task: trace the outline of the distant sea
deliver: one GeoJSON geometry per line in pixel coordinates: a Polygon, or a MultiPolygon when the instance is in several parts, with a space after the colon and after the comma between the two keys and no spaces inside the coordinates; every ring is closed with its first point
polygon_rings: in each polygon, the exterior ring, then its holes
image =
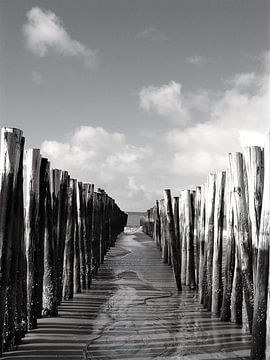
{"type": "Polygon", "coordinates": [[[145,216],[145,213],[143,212],[127,212],[128,214],[127,227],[139,227],[140,225],[140,217],[145,216]]]}

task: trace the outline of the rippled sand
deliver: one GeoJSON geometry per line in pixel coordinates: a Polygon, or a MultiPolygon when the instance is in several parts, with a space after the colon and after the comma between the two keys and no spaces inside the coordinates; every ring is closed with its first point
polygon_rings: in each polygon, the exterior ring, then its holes
{"type": "Polygon", "coordinates": [[[40,320],[38,329],[28,334],[17,352],[10,353],[4,359],[18,358],[23,359],[48,359],[52,358],[73,359],[83,359],[83,349],[87,349],[84,354],[89,359],[199,359],[249,359],[249,336],[245,334],[235,325],[222,322],[207,312],[197,303],[195,293],[185,288],[182,293],[176,292],[171,268],[167,265],[162,263],[160,253],[151,239],[141,232],[130,231],[120,237],[115,247],[111,249],[99,271],[99,275],[94,279],[92,290],[76,296],[74,300],[64,302],[61,309],[59,318],[40,320]]]}

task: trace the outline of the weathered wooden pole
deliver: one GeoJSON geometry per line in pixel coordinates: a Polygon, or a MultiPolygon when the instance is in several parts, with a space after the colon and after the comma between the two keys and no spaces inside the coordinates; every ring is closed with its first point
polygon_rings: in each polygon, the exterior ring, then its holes
{"type": "Polygon", "coordinates": [[[257,146],[254,146],[245,148],[244,155],[245,165],[246,165],[248,189],[248,199],[249,215],[251,224],[252,242],[252,256],[253,274],[254,290],[256,285],[257,256],[259,243],[259,233],[262,205],[264,170],[264,158],[263,149],[257,146]]]}
{"type": "Polygon", "coordinates": [[[195,281],[197,286],[196,288],[198,292],[199,276],[199,268],[200,248],[200,225],[201,205],[201,187],[197,185],[196,189],[194,207],[194,253],[195,273],[195,281]]]}
{"type": "MultiPolygon", "coordinates": [[[[9,240],[7,244],[4,243],[2,236],[1,237],[3,246],[8,245],[9,249],[8,260],[6,261],[7,267],[11,265],[7,280],[6,321],[4,341],[4,351],[13,350],[20,340],[22,335],[21,326],[21,313],[17,315],[17,310],[21,309],[22,301],[22,297],[19,297],[18,290],[22,296],[20,289],[18,286],[18,281],[21,282],[21,275],[23,274],[18,273],[19,267],[19,258],[21,255],[21,244],[23,240],[24,225],[23,196],[23,157],[24,139],[20,130],[6,128],[2,130],[2,136],[4,132],[10,132],[6,139],[7,140],[1,139],[3,141],[9,141],[10,133],[13,138],[15,148],[10,150],[14,151],[15,158],[11,156],[9,161],[13,162],[14,160],[17,162],[10,165],[14,168],[14,174],[10,174],[11,178],[13,175],[13,183],[10,189],[10,209],[0,209],[3,211],[12,212],[12,217],[9,222],[9,240]]],[[[1,165],[1,180],[4,180],[5,173],[2,173],[4,169],[1,165]]],[[[5,146],[9,144],[4,144],[2,149],[6,152],[5,146]]],[[[0,204],[2,204],[2,195],[1,197],[0,204]]],[[[1,256],[0,261],[4,260],[1,256]]],[[[3,190],[1,186],[1,195],[3,190]]]]}
{"type": "Polygon", "coordinates": [[[27,268],[27,313],[28,329],[35,329],[37,326],[37,288],[38,280],[37,257],[37,247],[39,244],[39,217],[38,219],[39,211],[39,190],[40,168],[41,158],[39,149],[30,149],[25,151],[25,173],[24,177],[25,181],[25,233],[26,248],[27,268]]]}
{"type": "Polygon", "coordinates": [[[234,221],[236,241],[239,248],[243,286],[244,291],[244,295],[250,331],[252,330],[253,308],[254,296],[253,289],[252,266],[252,250],[251,237],[249,231],[249,222],[246,199],[244,179],[243,156],[241,153],[233,153],[230,157],[232,172],[233,199],[235,220],[234,221]]]}
{"type": "Polygon", "coordinates": [[[155,228],[155,232],[156,244],[160,249],[161,251],[161,232],[160,215],[159,202],[160,201],[156,200],[156,215],[155,228]]]}
{"type": "Polygon", "coordinates": [[[97,243],[96,260],[96,272],[99,268],[101,263],[101,252],[102,232],[102,195],[97,189],[97,193],[96,214],[96,239],[97,243]]]}
{"type": "Polygon", "coordinates": [[[194,205],[193,194],[190,190],[186,190],[184,199],[184,206],[185,226],[184,233],[186,244],[186,285],[191,287],[191,289],[195,289],[195,275],[194,252],[194,205]]]}
{"type": "Polygon", "coordinates": [[[235,247],[234,224],[234,219],[232,201],[232,193],[231,172],[229,167],[226,173],[226,249],[224,242],[225,253],[226,251],[225,259],[224,282],[223,295],[221,311],[220,317],[222,321],[231,321],[231,299],[235,266],[235,247]]]}
{"type": "Polygon", "coordinates": [[[207,179],[206,189],[205,216],[205,245],[204,268],[204,275],[203,273],[204,278],[203,285],[205,292],[203,305],[211,312],[212,290],[212,284],[213,262],[214,236],[214,220],[215,190],[216,174],[210,174],[207,179]]]}
{"type": "Polygon", "coordinates": [[[171,249],[172,253],[172,265],[178,291],[182,291],[181,278],[181,269],[180,252],[180,248],[179,243],[176,238],[175,233],[174,219],[172,205],[171,193],[169,189],[165,189],[164,192],[165,207],[166,211],[168,228],[168,234],[170,238],[171,249]]]}
{"type": "Polygon", "coordinates": [[[151,236],[153,239],[154,233],[154,208],[153,206],[150,210],[151,227],[151,236]]]}
{"type": "Polygon", "coordinates": [[[161,239],[162,255],[163,263],[168,263],[168,248],[167,229],[167,220],[165,212],[165,206],[164,199],[161,199],[160,202],[160,209],[161,227],[161,239]]]}
{"type": "Polygon", "coordinates": [[[103,257],[102,261],[104,262],[104,257],[107,252],[109,247],[108,242],[108,210],[109,212],[108,205],[108,198],[109,198],[107,193],[105,191],[104,202],[104,220],[103,235],[103,257]]]}
{"type": "Polygon", "coordinates": [[[181,243],[181,280],[182,284],[186,285],[187,269],[187,246],[186,225],[186,191],[184,190],[180,192],[179,205],[179,224],[181,243]]]}
{"type": "Polygon", "coordinates": [[[90,184],[90,186],[88,189],[87,213],[88,221],[88,236],[89,246],[88,251],[89,249],[89,256],[88,254],[89,259],[89,263],[87,275],[88,287],[90,290],[92,279],[92,271],[93,263],[92,265],[93,255],[93,209],[94,203],[93,205],[94,188],[94,184],[90,184]]]}
{"type": "MultiPolygon", "coordinates": [[[[48,314],[50,316],[56,316],[58,313],[58,304],[59,302],[57,297],[58,291],[58,255],[60,240],[60,207],[61,185],[61,181],[62,171],[59,169],[52,169],[51,174],[50,184],[51,188],[52,210],[52,215],[53,237],[53,247],[54,275],[54,298],[53,302],[52,313],[49,309],[48,314]]],[[[49,235],[49,227],[48,230],[48,237],[49,235]]],[[[45,306],[44,309],[45,311],[45,306]]]]}
{"type": "Polygon", "coordinates": [[[204,267],[205,245],[205,184],[204,184],[202,185],[201,186],[201,205],[200,214],[199,225],[200,229],[199,234],[199,272],[198,293],[198,299],[201,305],[203,302],[203,298],[204,294],[203,290],[204,280],[204,267]]]}
{"type": "Polygon", "coordinates": [[[76,212],[74,222],[75,220],[75,224],[74,245],[74,293],[81,293],[81,277],[80,268],[81,270],[80,263],[80,239],[79,218],[79,208],[80,204],[79,195],[79,183],[77,180],[76,189],[76,206],[75,208],[76,212]]]}
{"type": "MultiPolygon", "coordinates": [[[[91,235],[91,220],[92,222],[91,215],[91,204],[90,206],[92,193],[92,188],[90,184],[84,184],[83,186],[84,208],[84,225],[85,223],[84,232],[84,243],[85,255],[86,277],[86,289],[90,289],[91,285],[92,274],[91,263],[92,252],[91,235]]],[[[101,213],[100,216],[102,216],[101,213]]]]}
{"type": "Polygon", "coordinates": [[[256,276],[256,289],[254,301],[254,311],[252,331],[251,359],[262,360],[266,354],[266,359],[270,359],[269,324],[269,286],[269,252],[270,230],[270,133],[268,133],[266,140],[264,151],[264,155],[265,159],[264,164],[264,182],[262,206],[259,239],[256,276]],[[267,333],[267,341],[266,338],[266,331],[267,333]],[[266,315],[267,317],[267,324],[266,321],[266,315]]]}
{"type": "Polygon", "coordinates": [[[105,205],[104,207],[105,191],[102,189],[98,189],[97,191],[99,195],[99,264],[98,268],[103,262],[104,252],[104,223],[105,205]]]}
{"type": "Polygon", "coordinates": [[[63,293],[62,298],[66,300],[73,298],[73,292],[74,282],[73,284],[74,276],[74,245],[75,227],[76,205],[76,193],[77,181],[74,179],[70,179],[69,187],[67,190],[67,208],[68,206],[67,215],[67,221],[65,243],[64,251],[63,270],[63,293]]]}
{"type": "Polygon", "coordinates": [[[46,188],[45,181],[48,174],[46,174],[47,170],[48,158],[41,158],[40,168],[39,193],[39,202],[38,227],[39,233],[37,247],[37,306],[36,311],[38,319],[42,316],[43,296],[43,286],[44,264],[44,248],[45,226],[45,212],[46,192],[46,188]]]}
{"type": "Polygon", "coordinates": [[[176,240],[179,245],[179,254],[180,270],[181,268],[181,252],[180,235],[179,218],[179,197],[174,197],[173,200],[173,214],[174,218],[175,234],[176,240]]]}
{"type": "MultiPolygon", "coordinates": [[[[113,245],[112,232],[112,228],[113,206],[113,200],[110,196],[109,198],[109,217],[108,222],[109,220],[108,227],[108,234],[109,246],[111,247],[113,245]]],[[[91,235],[91,242],[93,242],[93,232],[91,235]]],[[[92,212],[93,210],[93,204],[92,206],[92,212]]],[[[93,226],[92,227],[93,229],[93,226]]]]}
{"type": "Polygon", "coordinates": [[[44,179],[45,203],[45,209],[44,213],[45,219],[44,253],[44,265],[43,288],[43,309],[42,316],[54,316],[58,313],[57,309],[56,294],[56,280],[55,282],[56,274],[56,239],[54,238],[56,229],[54,229],[53,208],[53,200],[52,195],[55,196],[55,193],[52,194],[51,191],[53,187],[51,183],[52,179],[52,173],[50,169],[50,162],[47,163],[44,179]]]}
{"type": "Polygon", "coordinates": [[[58,254],[57,271],[57,281],[58,279],[57,288],[57,295],[58,303],[60,304],[62,299],[63,287],[63,269],[64,253],[66,234],[67,221],[68,211],[68,190],[70,182],[70,177],[67,171],[62,171],[61,174],[60,190],[60,194],[59,211],[60,209],[59,218],[59,236],[58,251],[57,256],[58,254]]]}
{"type": "MultiPolygon", "coordinates": [[[[92,261],[94,275],[96,273],[99,266],[100,242],[99,244],[100,239],[100,235],[99,232],[100,228],[99,217],[99,196],[97,192],[94,192],[93,197],[93,215],[92,219],[93,223],[93,240],[92,244],[93,248],[93,259],[92,261]]],[[[114,220],[112,225],[113,233],[113,244],[115,243],[116,237],[116,213],[114,216],[114,220]]]]}
{"type": "MultiPolygon", "coordinates": [[[[242,325],[242,314],[243,292],[242,280],[241,271],[241,258],[240,249],[239,245],[236,239],[235,248],[235,263],[233,279],[231,297],[231,322],[240,325],[242,325]]],[[[235,222],[235,215],[234,217],[234,224],[235,222]]]]}
{"type": "Polygon", "coordinates": [[[78,232],[79,240],[80,262],[80,277],[81,289],[84,290],[86,289],[86,264],[85,260],[86,256],[85,251],[85,243],[84,239],[85,229],[85,209],[83,191],[83,184],[82,182],[78,182],[78,194],[77,198],[78,218],[78,232]]]}
{"type": "Polygon", "coordinates": [[[13,324],[15,323],[15,341],[16,345],[20,343],[21,339],[25,334],[26,330],[27,314],[27,310],[26,303],[27,305],[26,286],[26,257],[24,235],[24,207],[23,184],[23,167],[24,149],[25,139],[23,136],[21,139],[21,149],[19,169],[18,173],[17,190],[17,205],[15,208],[15,216],[14,218],[17,224],[18,243],[18,249],[16,250],[18,253],[17,265],[17,269],[15,278],[16,282],[16,301],[15,316],[15,320],[13,324]]]}
{"type": "Polygon", "coordinates": [[[233,178],[233,167],[232,163],[231,154],[229,154],[229,168],[231,184],[232,195],[231,196],[231,204],[233,213],[233,217],[235,248],[235,255],[234,270],[232,287],[231,298],[231,322],[242,326],[242,313],[243,293],[243,289],[241,267],[241,256],[239,238],[237,235],[235,227],[238,220],[237,218],[234,192],[235,190],[233,178]]]}
{"type": "Polygon", "coordinates": [[[222,298],[222,251],[223,233],[224,211],[224,197],[226,173],[222,171],[217,173],[216,180],[215,210],[214,211],[214,238],[213,261],[212,292],[212,306],[211,310],[215,315],[219,315],[221,306],[222,298]]]}

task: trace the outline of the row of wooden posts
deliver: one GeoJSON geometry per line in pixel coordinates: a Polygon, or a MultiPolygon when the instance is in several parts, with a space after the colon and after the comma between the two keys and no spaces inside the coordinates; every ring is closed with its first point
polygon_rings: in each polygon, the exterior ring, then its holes
{"type": "Polygon", "coordinates": [[[208,175],[206,183],[193,190],[185,190],[180,192],[180,196],[171,197],[171,190],[164,190],[164,199],[157,201],[154,207],[148,210],[141,223],[145,232],[154,238],[155,242],[162,252],[162,257],[164,262],[172,265],[178,290],[182,291],[182,284],[198,291],[198,301],[207,309],[224,321],[229,321],[241,325],[243,330],[251,332],[251,359],[270,359],[270,286],[268,287],[269,275],[270,207],[270,134],[267,134],[265,148],[254,146],[245,148],[243,152],[231,153],[228,158],[228,170],[219,172],[208,175]]]}
{"type": "Polygon", "coordinates": [[[10,128],[3,128],[1,132],[0,171],[1,178],[0,187],[0,342],[0,355],[4,351],[14,349],[26,332],[37,327],[37,319],[43,316],[57,316],[59,303],[64,299],[71,299],[73,295],[91,287],[91,282],[109,247],[114,245],[117,235],[123,231],[128,215],[121,211],[113,199],[100,189],[94,190],[94,185],[83,183],[71,178],[66,170],[51,169],[49,160],[42,157],[38,149],[24,150],[24,138],[21,130],[10,128]]]}

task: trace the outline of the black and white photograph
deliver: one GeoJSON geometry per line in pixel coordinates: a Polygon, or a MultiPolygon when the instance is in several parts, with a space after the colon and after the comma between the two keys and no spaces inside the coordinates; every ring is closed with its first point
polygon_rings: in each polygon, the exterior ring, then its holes
{"type": "Polygon", "coordinates": [[[270,0],[0,0],[0,360],[162,360],[270,360],[270,0]]]}

